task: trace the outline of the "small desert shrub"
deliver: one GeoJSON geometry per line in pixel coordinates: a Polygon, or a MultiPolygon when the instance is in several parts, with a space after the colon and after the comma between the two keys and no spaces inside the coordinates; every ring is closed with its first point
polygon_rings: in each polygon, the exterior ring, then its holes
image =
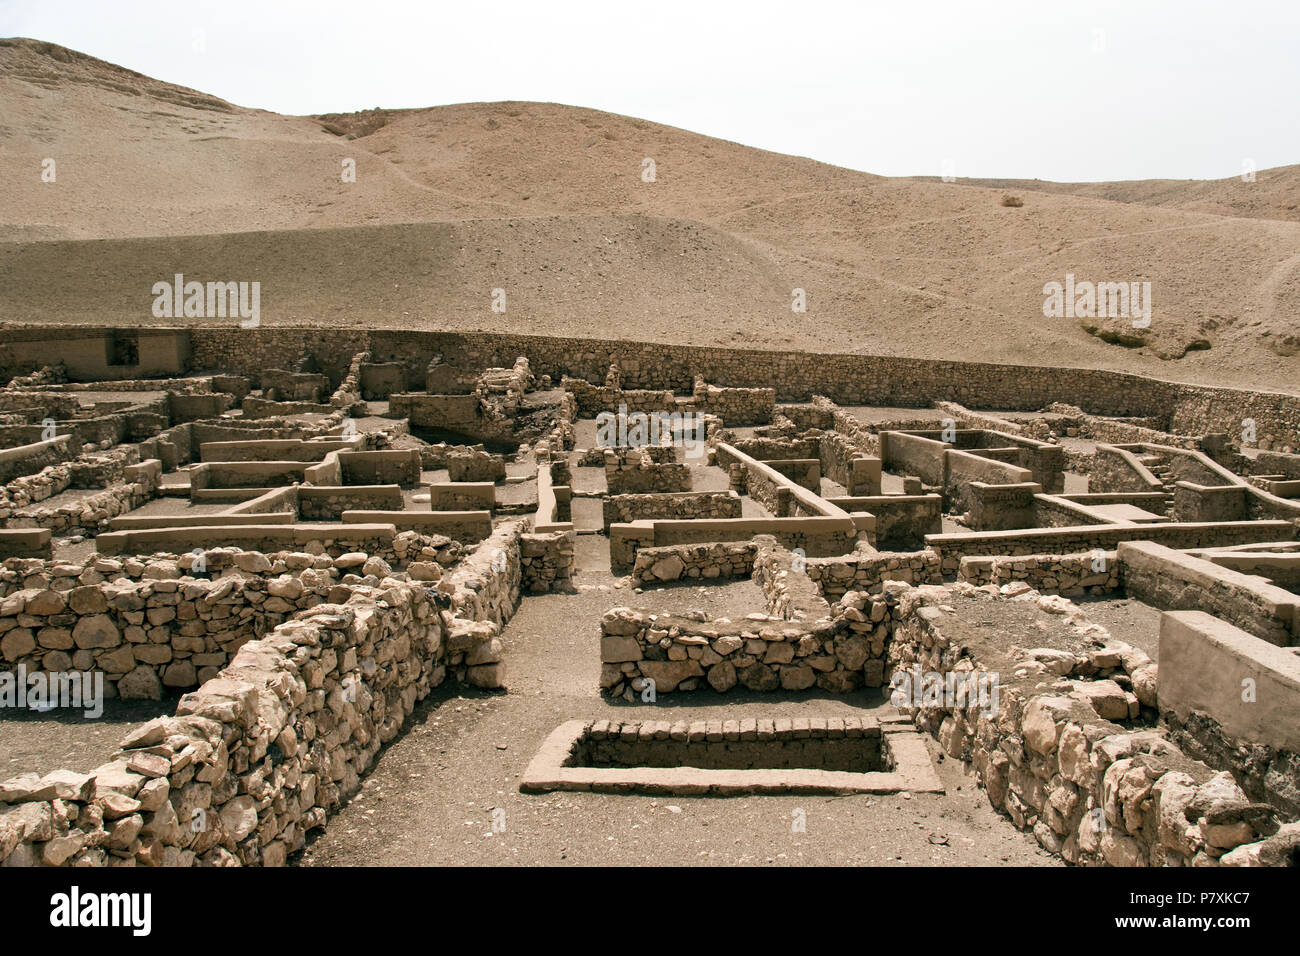
{"type": "Polygon", "coordinates": [[[1001,205],[1007,207],[1020,207],[1024,205],[1023,201],[1020,197],[1008,194],[1005,194],[1002,198],[1001,205]]]}

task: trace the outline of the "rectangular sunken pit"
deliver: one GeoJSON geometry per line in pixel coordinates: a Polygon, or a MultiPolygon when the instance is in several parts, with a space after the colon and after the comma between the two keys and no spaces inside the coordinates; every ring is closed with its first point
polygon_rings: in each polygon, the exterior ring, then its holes
{"type": "Polygon", "coordinates": [[[722,796],[742,794],[944,792],[922,737],[908,724],[882,724],[870,717],[746,719],[719,721],[568,721],[549,735],[519,784],[522,791],[587,790],[608,792],[722,796]]]}

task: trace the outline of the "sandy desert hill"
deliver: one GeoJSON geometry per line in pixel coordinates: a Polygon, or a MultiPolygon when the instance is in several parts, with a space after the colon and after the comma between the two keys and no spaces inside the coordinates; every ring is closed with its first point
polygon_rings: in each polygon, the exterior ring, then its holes
{"type": "Polygon", "coordinates": [[[1178,380],[1296,390],[1300,377],[1300,178],[1295,167],[1261,171],[1255,184],[1166,182],[1087,184],[940,182],[886,178],[754,149],[638,119],[556,104],[506,102],[299,118],[246,109],[37,40],[0,40],[0,320],[150,324],[151,284],[181,271],[193,279],[261,281],[263,323],[367,324],[409,328],[459,328],[1126,369],[1178,380]],[[1154,319],[1132,348],[1105,341],[1134,336],[1130,321],[1044,318],[1042,285],[1069,272],[1082,280],[1152,282],[1154,319]],[[490,311],[494,288],[507,290],[507,313],[490,311]],[[790,311],[795,287],[807,290],[807,313],[790,311]],[[41,161],[57,162],[57,182],[41,182],[41,161]],[[341,182],[342,160],[356,160],[356,183],[341,182]],[[641,179],[646,157],[655,160],[655,182],[641,179]],[[1019,208],[1001,204],[1009,190],[1025,200],[1019,208]]]}

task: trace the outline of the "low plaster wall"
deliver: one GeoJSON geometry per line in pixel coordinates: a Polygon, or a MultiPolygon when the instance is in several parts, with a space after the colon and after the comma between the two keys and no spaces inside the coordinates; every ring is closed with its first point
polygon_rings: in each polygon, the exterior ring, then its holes
{"type": "Polygon", "coordinates": [[[462,511],[384,511],[358,510],[342,512],[340,519],[345,524],[391,524],[399,531],[414,531],[424,534],[445,536],[466,545],[478,543],[492,534],[491,512],[484,510],[462,511]]]}
{"type": "Polygon", "coordinates": [[[1159,704],[1175,739],[1186,752],[1216,768],[1231,771],[1252,799],[1266,801],[1294,817],[1300,815],[1300,656],[1263,641],[1201,610],[1169,611],[1161,616],[1160,641],[1159,704]]]}
{"type": "Polygon", "coordinates": [[[930,535],[926,537],[927,546],[941,555],[944,575],[957,573],[961,557],[971,555],[1004,555],[1074,553],[1096,549],[1113,550],[1120,541],[1152,540],[1179,549],[1220,546],[1261,541],[1286,540],[1296,537],[1296,527],[1289,522],[1261,521],[1256,522],[1200,523],[1156,523],[1140,525],[1102,525],[1067,528],[1034,529],[930,535]]]}
{"type": "Polygon", "coordinates": [[[337,454],[342,473],[341,484],[360,485],[394,484],[409,488],[420,484],[422,467],[419,449],[363,451],[342,451],[337,454]]]}
{"type": "Polygon", "coordinates": [[[943,500],[939,494],[922,495],[880,495],[864,497],[828,498],[828,501],[847,512],[868,512],[875,517],[874,546],[883,551],[901,551],[923,549],[926,534],[941,533],[943,500]]]}
{"type": "Polygon", "coordinates": [[[1199,610],[1207,612],[1274,645],[1285,646],[1300,643],[1300,596],[1266,582],[1257,576],[1244,574],[1148,541],[1121,542],[1118,547],[1121,580],[1126,593],[1162,610],[1199,610]]]}

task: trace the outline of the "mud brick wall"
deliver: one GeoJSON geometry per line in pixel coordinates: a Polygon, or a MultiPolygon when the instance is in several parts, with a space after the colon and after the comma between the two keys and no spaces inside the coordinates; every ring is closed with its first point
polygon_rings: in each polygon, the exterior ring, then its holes
{"type": "Polygon", "coordinates": [[[1025,555],[1010,557],[968,557],[961,560],[957,580],[980,586],[988,584],[1002,585],[1017,581],[1024,582],[1036,590],[1068,596],[1087,594],[1098,595],[1113,592],[1120,588],[1120,571],[1115,551],[1068,554],[1025,555]]]}
{"type": "Polygon", "coordinates": [[[837,558],[811,558],[807,560],[806,573],[828,600],[838,600],[848,591],[876,591],[887,581],[899,581],[914,584],[937,584],[942,582],[939,555],[930,549],[916,552],[891,552],[857,553],[837,558]]]}
{"type": "Polygon", "coordinates": [[[625,523],[637,520],[651,519],[740,518],[742,513],[741,498],[733,492],[679,492],[660,494],[633,494],[611,495],[603,500],[603,521],[606,532],[612,523],[625,523]]]}
{"type": "MultiPolygon", "coordinates": [[[[947,701],[903,708],[919,727],[935,735],[946,754],[970,766],[994,808],[1006,813],[1019,829],[1031,831],[1042,847],[1071,863],[1119,866],[1192,866],[1283,864],[1300,841],[1300,825],[1281,826],[1272,809],[1252,802],[1227,773],[1215,773],[1189,759],[1158,730],[1128,729],[1101,715],[1097,708],[1115,696],[1095,692],[1116,682],[1105,673],[1127,675],[1137,688],[1137,674],[1152,666],[1141,652],[1117,643],[1094,651],[1084,660],[1063,660],[1055,650],[1039,661],[1031,656],[1016,666],[1016,676],[1001,672],[997,711],[989,714],[976,703],[964,708],[947,701]],[[1076,677],[1067,692],[1056,675],[1062,673],[1076,677]]],[[[887,597],[897,618],[889,648],[890,675],[914,666],[934,674],[987,670],[947,636],[949,615],[907,587],[891,585],[887,597]]]]}

